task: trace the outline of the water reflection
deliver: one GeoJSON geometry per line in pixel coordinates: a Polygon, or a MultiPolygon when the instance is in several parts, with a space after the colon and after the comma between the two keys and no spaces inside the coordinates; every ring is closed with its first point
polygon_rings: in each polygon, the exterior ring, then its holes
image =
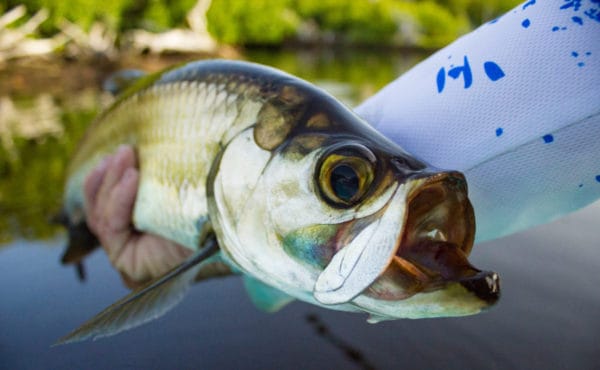
{"type": "MultiPolygon", "coordinates": [[[[0,148],[0,237],[9,248],[0,248],[0,351],[0,367],[13,369],[198,368],[212,369],[355,368],[502,369],[511,368],[534,369],[562,368],[595,369],[600,361],[600,273],[599,232],[600,202],[557,222],[476,247],[472,258],[475,265],[496,270],[502,276],[503,296],[499,304],[489,312],[473,317],[410,321],[402,320],[371,325],[366,323],[365,316],[324,310],[298,302],[271,316],[257,311],[248,299],[239,278],[217,279],[195,286],[184,302],[165,317],[150,324],[105,340],[49,349],[51,343],[127,292],[103,253],[94,253],[87,263],[88,281],[80,284],[73,269],[65,269],[58,264],[64,237],[47,224],[47,219],[58,206],[65,164],[85,126],[103,103],[105,97],[95,89],[48,95],[19,96],[0,93],[2,108],[24,113],[35,124],[38,119],[45,120],[39,135],[12,135],[12,149],[0,148]],[[35,106],[46,106],[42,114],[35,106]]],[[[330,53],[314,60],[303,54],[283,53],[269,59],[269,52],[251,53],[251,59],[280,67],[311,81],[327,82],[323,85],[352,104],[375,91],[405,68],[406,61],[390,63],[387,56],[361,55],[333,58],[330,53]]]]}
{"type": "Polygon", "coordinates": [[[17,107],[12,99],[7,96],[0,97],[0,139],[4,150],[8,152],[9,158],[14,161],[19,157],[15,147],[15,138],[29,140],[41,139],[50,136],[60,136],[63,132],[63,127],[60,121],[60,109],[49,94],[42,93],[33,99],[30,106],[17,107]]]}
{"type": "Polygon", "coordinates": [[[321,337],[331,345],[334,349],[338,350],[346,356],[349,361],[366,370],[376,369],[369,361],[368,361],[360,350],[347,343],[344,338],[338,337],[316,313],[310,313],[306,315],[306,320],[314,329],[317,335],[321,337]]]}
{"type": "Polygon", "coordinates": [[[57,97],[42,93],[36,96],[14,98],[7,95],[0,97],[0,177],[0,246],[16,237],[35,238],[45,238],[53,235],[58,230],[48,221],[59,208],[66,165],[69,157],[85,127],[97,112],[102,96],[97,90],[88,90],[64,97],[57,97]]]}

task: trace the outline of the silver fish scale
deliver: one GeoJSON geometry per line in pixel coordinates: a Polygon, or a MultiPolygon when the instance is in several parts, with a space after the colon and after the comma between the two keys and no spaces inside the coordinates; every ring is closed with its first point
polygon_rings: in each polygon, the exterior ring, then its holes
{"type": "Polygon", "coordinates": [[[207,219],[206,178],[221,145],[241,131],[255,123],[257,115],[264,102],[259,88],[248,83],[247,79],[234,74],[228,79],[225,74],[201,74],[188,72],[168,73],[155,83],[117,102],[91,125],[72,162],[65,194],[65,209],[73,222],[77,222],[83,205],[83,182],[86,176],[101,159],[122,144],[132,144],[137,150],[141,174],[138,195],[134,211],[134,224],[139,230],[153,232],[193,249],[197,248],[207,219]],[[198,76],[204,76],[205,80],[199,80],[198,76]]]}

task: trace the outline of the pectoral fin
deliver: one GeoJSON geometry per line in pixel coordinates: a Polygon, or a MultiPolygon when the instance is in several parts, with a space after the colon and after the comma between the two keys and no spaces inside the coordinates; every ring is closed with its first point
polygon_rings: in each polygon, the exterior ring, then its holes
{"type": "Polygon", "coordinates": [[[211,263],[210,257],[214,256],[218,249],[217,242],[212,238],[207,241],[205,245],[184,262],[162,276],[152,281],[145,286],[135,291],[118,301],[72,332],[55,343],[57,345],[110,336],[129,329],[136,327],[163,315],[181,301],[185,293],[201,268],[206,263],[211,263]]]}
{"type": "Polygon", "coordinates": [[[249,276],[244,276],[244,284],[248,294],[255,306],[264,311],[269,313],[278,311],[286,305],[294,300],[292,297],[275,288],[272,287],[265,284],[260,281],[249,276]]]}
{"type": "Polygon", "coordinates": [[[218,257],[217,259],[211,258],[211,259],[202,264],[202,270],[201,268],[194,280],[195,283],[203,282],[207,280],[216,278],[227,277],[238,273],[220,259],[218,257]]]}

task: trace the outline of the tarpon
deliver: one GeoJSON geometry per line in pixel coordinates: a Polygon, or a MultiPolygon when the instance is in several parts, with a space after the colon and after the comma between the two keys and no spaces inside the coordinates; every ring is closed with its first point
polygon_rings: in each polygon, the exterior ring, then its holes
{"type": "Polygon", "coordinates": [[[476,269],[467,260],[474,241],[475,222],[463,174],[436,169],[415,158],[370,127],[368,123],[325,92],[304,81],[274,69],[245,62],[223,61],[201,61],[140,78],[91,124],[73,158],[68,173],[63,206],[71,231],[85,227],[83,184],[87,175],[102,159],[124,143],[136,148],[140,169],[139,188],[133,214],[134,228],[170,239],[194,251],[193,255],[178,267],[117,302],[65,338],[60,343],[111,335],[159,316],[178,302],[199,271],[213,263],[225,264],[233,272],[245,275],[250,295],[273,291],[280,302],[294,298],[327,308],[368,313],[371,321],[401,318],[418,318],[468,315],[478,313],[499,299],[498,275],[476,269]]]}

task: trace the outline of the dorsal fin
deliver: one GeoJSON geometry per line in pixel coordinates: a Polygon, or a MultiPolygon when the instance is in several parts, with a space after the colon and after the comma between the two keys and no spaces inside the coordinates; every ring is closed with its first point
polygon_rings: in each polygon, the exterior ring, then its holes
{"type": "Polygon", "coordinates": [[[110,306],[72,332],[55,343],[57,345],[110,336],[129,329],[136,327],[161,316],[180,302],[204,262],[208,262],[211,257],[219,250],[218,245],[214,238],[209,238],[204,246],[184,262],[162,276],[150,282],[142,288],[136,290],[110,306]]]}
{"type": "Polygon", "coordinates": [[[109,76],[104,82],[102,87],[104,91],[110,92],[113,96],[117,96],[137,82],[141,78],[147,75],[146,72],[140,70],[134,69],[124,69],[116,72],[109,76]]]}

